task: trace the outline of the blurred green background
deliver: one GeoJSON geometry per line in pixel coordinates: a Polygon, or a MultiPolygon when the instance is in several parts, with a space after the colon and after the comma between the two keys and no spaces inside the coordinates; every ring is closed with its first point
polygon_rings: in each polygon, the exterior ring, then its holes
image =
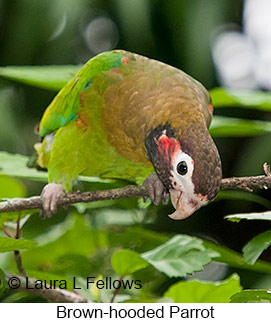
{"type": "MultiPolygon", "coordinates": [[[[59,0],[50,1],[36,0],[0,0],[0,65],[44,65],[81,64],[101,51],[119,48],[138,53],[167,63],[183,70],[200,81],[209,89],[220,86],[212,57],[212,48],[215,37],[228,23],[242,30],[243,0],[192,0],[188,1],[178,0],[59,0]]],[[[189,219],[175,222],[166,216],[172,210],[171,206],[158,208],[151,206],[148,212],[154,219],[151,224],[142,223],[143,226],[157,232],[186,233],[209,238],[240,251],[247,241],[259,233],[271,228],[270,221],[243,221],[237,224],[222,219],[226,214],[267,210],[264,206],[249,201],[232,199],[228,200],[220,199],[201,209],[189,219]]],[[[45,109],[56,93],[17,83],[0,80],[0,150],[31,156],[33,152],[33,145],[38,139],[33,130],[45,109]]],[[[262,166],[265,161],[271,162],[270,133],[255,137],[215,138],[222,160],[224,177],[263,174],[262,166]]],[[[215,114],[261,120],[270,120],[270,113],[251,110],[220,108],[215,114]]],[[[24,181],[29,195],[39,194],[43,185],[35,182],[24,181]]],[[[29,232],[34,231],[42,222],[36,218],[28,228],[29,232]]],[[[258,192],[263,197],[270,200],[270,190],[258,192]]],[[[271,261],[270,253],[265,252],[262,258],[271,261]]],[[[255,279],[252,274],[246,276],[247,281],[255,279]]]]}

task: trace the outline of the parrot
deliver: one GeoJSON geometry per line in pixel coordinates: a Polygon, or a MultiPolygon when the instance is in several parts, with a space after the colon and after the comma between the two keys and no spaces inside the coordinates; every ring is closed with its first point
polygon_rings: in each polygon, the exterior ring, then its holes
{"type": "Polygon", "coordinates": [[[41,142],[35,145],[38,166],[48,169],[48,183],[41,192],[43,217],[49,217],[56,212],[58,200],[66,193],[72,190],[72,186],[78,175],[97,176],[103,179],[127,180],[146,187],[151,201],[157,206],[161,201],[167,205],[170,196],[175,212],[169,215],[172,219],[185,219],[202,206],[214,199],[220,188],[222,173],[221,160],[216,146],[208,130],[213,114],[213,107],[209,93],[202,84],[181,70],[156,60],[123,50],[113,50],[93,56],[70,81],[56,95],[43,114],[39,127],[41,142]]]}

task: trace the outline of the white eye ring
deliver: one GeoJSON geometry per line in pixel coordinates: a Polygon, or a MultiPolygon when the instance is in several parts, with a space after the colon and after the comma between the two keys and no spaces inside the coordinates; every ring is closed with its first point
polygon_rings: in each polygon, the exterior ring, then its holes
{"type": "Polygon", "coordinates": [[[172,176],[171,181],[173,189],[174,190],[181,191],[182,193],[182,198],[186,198],[189,202],[194,196],[194,188],[195,188],[192,177],[194,169],[194,162],[192,158],[186,153],[179,151],[174,157],[172,167],[173,165],[173,168],[171,172],[172,176]],[[180,164],[187,166],[182,169],[183,170],[187,171],[183,175],[178,172],[179,167],[180,169],[180,164]]]}
{"type": "Polygon", "coordinates": [[[181,151],[179,151],[176,155],[173,161],[173,166],[172,175],[176,178],[178,183],[180,184],[185,182],[183,182],[187,177],[187,179],[192,177],[193,172],[194,168],[194,164],[192,158],[187,154],[181,151]]]}

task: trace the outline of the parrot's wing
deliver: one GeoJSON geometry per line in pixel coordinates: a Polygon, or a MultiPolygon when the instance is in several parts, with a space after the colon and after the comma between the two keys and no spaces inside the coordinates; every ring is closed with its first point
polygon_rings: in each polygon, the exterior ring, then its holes
{"type": "MultiPolygon", "coordinates": [[[[40,132],[41,136],[45,136],[42,143],[35,147],[39,155],[38,163],[48,169],[49,182],[62,183],[67,191],[71,190],[71,182],[80,174],[90,176],[98,176],[104,178],[124,179],[142,184],[143,181],[153,170],[149,161],[147,165],[141,162],[137,162],[119,153],[114,145],[108,141],[107,134],[110,130],[103,127],[101,117],[101,112],[105,104],[104,94],[106,90],[132,72],[128,59],[129,53],[124,51],[113,51],[108,53],[103,53],[90,60],[82,69],[59,93],[47,109],[41,121],[40,132]],[[49,145],[50,141],[48,135],[51,131],[56,134],[52,136],[53,144],[49,145]],[[125,69],[120,68],[125,65],[125,69]]],[[[135,62],[132,55],[130,62],[135,62]]]]}
{"type": "Polygon", "coordinates": [[[71,81],[67,83],[50,104],[46,110],[41,120],[39,133],[42,137],[68,124],[69,122],[78,118],[77,114],[79,110],[80,102],[78,98],[83,91],[88,87],[92,80],[96,75],[114,68],[118,68],[122,63],[122,61],[125,57],[125,51],[117,51],[106,52],[96,56],[88,61],[78,73],[74,77],[71,81]]]}

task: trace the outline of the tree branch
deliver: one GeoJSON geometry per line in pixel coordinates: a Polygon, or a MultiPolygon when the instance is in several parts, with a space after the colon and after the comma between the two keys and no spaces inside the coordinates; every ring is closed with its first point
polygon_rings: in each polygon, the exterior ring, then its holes
{"type": "Polygon", "coordinates": [[[226,178],[222,179],[221,185],[221,189],[227,190],[236,189],[244,190],[252,192],[255,189],[270,189],[271,187],[271,174],[270,167],[271,166],[266,163],[264,163],[263,168],[265,173],[266,174],[261,176],[243,177],[236,177],[226,178]]]}
{"type": "Polygon", "coordinates": [[[37,289],[35,286],[36,279],[32,278],[28,278],[18,275],[11,273],[5,272],[6,281],[10,282],[13,278],[13,290],[14,288],[14,282],[21,286],[15,288],[18,290],[29,292],[35,295],[56,303],[85,303],[92,302],[76,292],[64,289],[57,288],[51,289],[37,289]]]}
{"type": "MultiPolygon", "coordinates": [[[[113,200],[122,198],[139,197],[148,197],[148,192],[144,186],[129,185],[128,186],[109,190],[93,191],[81,192],[79,191],[68,193],[62,198],[60,200],[58,204],[60,206],[68,205],[81,202],[88,202],[104,200],[113,200]]],[[[221,179],[221,190],[229,190],[236,189],[250,191],[257,189],[271,189],[271,177],[270,166],[264,164],[265,175],[260,176],[242,177],[234,177],[221,179]]],[[[40,196],[34,196],[29,198],[14,198],[0,203],[0,213],[7,212],[11,212],[29,209],[38,209],[42,207],[42,202],[40,196]]]]}
{"type": "MultiPolygon", "coordinates": [[[[68,193],[62,198],[59,201],[58,205],[61,206],[68,205],[81,202],[88,202],[104,200],[113,200],[122,198],[137,197],[149,197],[146,188],[142,186],[129,185],[122,188],[118,188],[109,190],[93,191],[81,192],[79,191],[68,193]]],[[[42,202],[40,196],[34,196],[29,198],[14,198],[0,203],[0,213],[7,212],[11,212],[29,209],[37,209],[42,207],[42,202]]]]}

